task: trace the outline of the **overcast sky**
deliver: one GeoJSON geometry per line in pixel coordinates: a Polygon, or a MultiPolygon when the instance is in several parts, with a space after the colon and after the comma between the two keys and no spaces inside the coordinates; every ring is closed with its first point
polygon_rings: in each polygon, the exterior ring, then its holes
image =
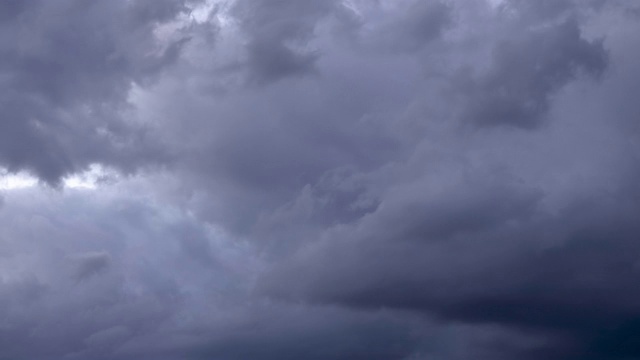
{"type": "Polygon", "coordinates": [[[539,360],[640,360],[640,3],[635,0],[0,0],[0,360],[539,360]]]}

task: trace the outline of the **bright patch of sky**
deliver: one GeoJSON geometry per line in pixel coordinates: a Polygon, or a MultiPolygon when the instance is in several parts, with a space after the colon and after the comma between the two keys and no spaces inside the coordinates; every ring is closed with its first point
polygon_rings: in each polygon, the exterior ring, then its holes
{"type": "Polygon", "coordinates": [[[38,181],[36,178],[24,172],[15,173],[10,173],[6,170],[0,170],[0,190],[13,190],[27,188],[37,185],[38,181]]]}
{"type": "MultiPolygon", "coordinates": [[[[63,179],[64,188],[94,190],[102,183],[114,179],[115,175],[110,172],[99,164],[92,164],[86,171],[68,176],[63,179]]],[[[10,173],[8,170],[4,169],[0,171],[0,190],[9,191],[35,187],[39,183],[37,178],[26,172],[10,173]]]]}

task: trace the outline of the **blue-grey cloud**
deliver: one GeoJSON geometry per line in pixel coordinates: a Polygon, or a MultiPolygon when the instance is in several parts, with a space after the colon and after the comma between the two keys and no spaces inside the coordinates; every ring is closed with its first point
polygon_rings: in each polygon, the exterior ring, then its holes
{"type": "Polygon", "coordinates": [[[493,63],[491,69],[477,80],[469,79],[460,85],[468,87],[465,91],[469,92],[469,101],[462,115],[464,120],[475,123],[481,126],[506,125],[524,128],[537,127],[548,113],[553,94],[578,76],[584,74],[597,77],[602,74],[606,67],[606,53],[600,41],[586,41],[581,36],[579,26],[575,19],[570,19],[557,24],[547,25],[539,30],[535,30],[521,37],[500,42],[493,52],[493,63]]]}
{"type": "Polygon", "coordinates": [[[635,4],[597,1],[331,0],[262,0],[54,2],[31,0],[0,3],[0,175],[0,359],[384,359],[640,359],[638,328],[640,292],[636,291],[640,201],[637,60],[640,28],[635,4]]]}
{"type": "Polygon", "coordinates": [[[3,112],[0,135],[0,164],[12,171],[29,170],[48,183],[55,184],[65,175],[84,169],[91,163],[103,163],[119,166],[126,171],[132,171],[138,166],[165,159],[162,148],[151,139],[145,126],[131,121],[126,115],[128,92],[133,84],[144,85],[177,59],[184,44],[189,38],[188,34],[167,39],[158,38],[154,32],[158,25],[168,22],[189,11],[187,2],[170,0],[156,2],[140,1],[132,2],[118,1],[101,4],[80,4],[76,1],[47,2],[43,1],[5,2],[7,13],[3,11],[1,47],[2,97],[0,104],[3,112]]]}

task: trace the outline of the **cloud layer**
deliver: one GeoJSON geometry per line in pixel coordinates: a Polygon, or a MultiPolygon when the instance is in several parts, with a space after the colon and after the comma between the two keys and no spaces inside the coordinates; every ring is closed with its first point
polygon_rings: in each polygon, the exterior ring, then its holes
{"type": "Polygon", "coordinates": [[[640,244],[640,176],[639,77],[640,9],[632,1],[612,3],[598,1],[330,0],[113,1],[91,2],[6,1],[0,5],[0,110],[0,334],[0,359],[400,359],[640,359],[640,244]]]}

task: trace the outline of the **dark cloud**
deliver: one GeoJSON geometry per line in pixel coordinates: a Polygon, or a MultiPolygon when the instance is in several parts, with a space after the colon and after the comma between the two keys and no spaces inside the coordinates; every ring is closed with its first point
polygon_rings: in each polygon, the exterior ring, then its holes
{"type": "Polygon", "coordinates": [[[240,0],[235,3],[233,12],[247,38],[247,64],[250,81],[261,83],[269,83],[290,76],[309,74],[314,71],[314,65],[318,56],[313,49],[308,49],[308,44],[312,40],[317,24],[334,10],[339,2],[332,0],[319,2],[315,1],[273,0],[259,2],[245,1],[240,0]]]}
{"type": "Polygon", "coordinates": [[[281,314],[286,318],[281,320],[270,319],[266,322],[259,321],[252,329],[245,329],[241,332],[224,337],[211,344],[204,346],[193,353],[195,359],[221,358],[230,359],[296,359],[302,357],[313,359],[374,359],[407,358],[420,348],[420,337],[411,334],[412,327],[387,316],[362,317],[349,314],[342,314],[346,319],[336,321],[334,317],[341,311],[321,311],[326,318],[322,320],[315,311],[310,311],[305,314],[306,319],[298,319],[288,314],[281,314]]]}
{"type": "Polygon", "coordinates": [[[36,2],[36,0],[30,1],[8,0],[10,1],[4,1],[0,6],[2,15],[1,21],[6,21],[18,16],[31,6],[36,2]]]}
{"type": "MultiPolygon", "coordinates": [[[[489,229],[475,228],[464,234],[467,223],[464,217],[449,212],[448,221],[457,222],[462,233],[443,242],[443,234],[434,232],[429,213],[413,210],[410,204],[390,220],[372,218],[351,235],[359,238],[342,238],[339,231],[332,234],[336,239],[329,246],[306,252],[291,266],[286,266],[266,280],[269,294],[319,303],[341,304],[360,309],[396,308],[425,313],[449,321],[460,321],[468,323],[500,324],[530,331],[564,337],[566,341],[551,345],[547,350],[563,354],[555,358],[634,358],[639,356],[634,330],[640,310],[636,305],[639,294],[633,290],[637,268],[638,247],[634,240],[640,230],[634,218],[639,209],[637,202],[632,208],[615,209],[616,199],[611,200],[611,208],[602,208],[603,199],[595,199],[591,202],[577,205],[556,216],[538,215],[514,221],[503,215],[500,223],[492,223],[491,217],[476,216],[476,220],[489,229]],[[419,217],[423,219],[421,228],[414,225],[419,217]]],[[[497,214],[500,210],[485,206],[483,212],[497,214]]]]}
{"type": "Polygon", "coordinates": [[[32,1],[3,3],[14,15],[4,17],[0,25],[2,29],[0,66],[3,86],[0,103],[3,115],[0,139],[0,163],[11,171],[29,170],[46,182],[57,183],[62,176],[85,168],[92,163],[104,163],[119,166],[128,171],[142,164],[163,159],[162,149],[151,141],[144,126],[134,124],[126,115],[128,93],[133,83],[144,84],[177,59],[181,48],[188,39],[186,35],[173,39],[160,39],[153,33],[158,25],[171,20],[188,10],[184,1],[140,2],[115,1],[103,4],[81,4],[75,1],[49,2],[32,1]]]}
{"type": "Polygon", "coordinates": [[[108,268],[111,262],[111,258],[107,252],[94,252],[92,253],[80,254],[70,257],[71,261],[75,263],[75,276],[76,280],[81,281],[99,273],[108,268]]]}
{"type": "Polygon", "coordinates": [[[405,6],[401,6],[395,13],[388,15],[372,30],[367,29],[367,24],[362,24],[360,32],[361,39],[367,46],[378,47],[387,51],[400,52],[413,52],[424,50],[428,44],[440,38],[445,30],[453,23],[454,13],[452,5],[439,1],[414,1],[405,6]]]}
{"type": "Polygon", "coordinates": [[[639,359],[638,214],[640,210],[637,74],[638,24],[631,6],[594,1],[304,0],[119,1],[96,3],[8,0],[0,5],[0,103],[4,116],[0,128],[0,314],[0,359],[396,359],[400,360],[639,359]],[[32,184],[38,181],[66,186],[63,192],[32,184]]]}
{"type": "Polygon", "coordinates": [[[468,79],[461,84],[469,94],[469,100],[464,109],[462,116],[464,120],[482,126],[495,126],[504,125],[525,128],[535,128],[543,121],[549,110],[552,96],[570,81],[583,74],[598,77],[606,69],[607,57],[601,41],[588,41],[582,38],[579,26],[575,19],[571,18],[558,24],[543,25],[542,29],[526,32],[523,36],[499,42],[493,52],[491,69],[477,79],[468,79]]]}
{"type": "Polygon", "coordinates": [[[71,358],[121,359],[152,358],[167,359],[185,358],[264,359],[291,359],[308,354],[312,358],[376,358],[403,357],[423,348],[425,325],[409,317],[386,313],[356,313],[340,308],[298,306],[248,298],[245,288],[252,274],[242,274],[260,264],[251,264],[251,249],[230,248],[221,236],[174,209],[158,208],[146,203],[145,196],[127,194],[125,200],[116,194],[102,194],[89,201],[82,194],[67,191],[64,196],[32,199],[30,193],[12,194],[7,215],[2,221],[13,222],[13,227],[3,226],[0,236],[3,244],[14,252],[8,257],[1,251],[3,280],[0,284],[0,315],[4,320],[0,332],[1,356],[17,359],[71,358]],[[184,253],[184,239],[199,238],[198,246],[207,249],[206,254],[198,255],[198,247],[184,253]],[[219,257],[215,268],[208,262],[214,254],[219,257]],[[98,246],[108,247],[103,251],[81,251],[98,246]],[[35,341],[39,347],[27,346],[35,341]]]}
{"type": "MultiPolygon", "coordinates": [[[[630,177],[602,191],[579,195],[559,209],[551,211],[544,204],[551,195],[530,189],[502,175],[489,187],[477,172],[474,179],[453,185],[439,186],[437,196],[421,193],[417,189],[429,189],[427,177],[419,187],[410,187],[383,200],[378,209],[350,227],[337,227],[326,232],[318,243],[306,248],[286,264],[277,266],[275,271],[261,281],[262,290],[273,296],[322,304],[339,304],[358,309],[374,310],[387,308],[408,310],[449,321],[477,324],[498,324],[560,339],[523,352],[518,358],[536,358],[541,352],[554,359],[634,358],[639,356],[634,330],[640,310],[637,305],[638,292],[633,290],[638,270],[637,255],[640,250],[635,240],[640,231],[635,216],[640,210],[634,172],[630,177]]],[[[456,178],[450,173],[446,178],[450,181],[456,178]]]]}

